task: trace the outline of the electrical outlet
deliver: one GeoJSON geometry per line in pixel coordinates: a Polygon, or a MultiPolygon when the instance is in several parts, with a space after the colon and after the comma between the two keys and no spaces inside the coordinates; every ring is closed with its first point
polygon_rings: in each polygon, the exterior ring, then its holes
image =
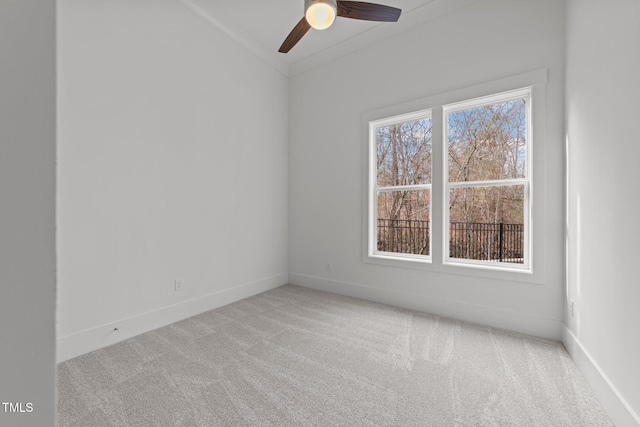
{"type": "Polygon", "coordinates": [[[332,271],[332,265],[330,261],[328,261],[325,263],[325,267],[327,271],[332,271]]]}
{"type": "Polygon", "coordinates": [[[571,300],[569,302],[569,308],[571,317],[573,318],[575,313],[574,310],[574,302],[575,301],[571,300]]]}
{"type": "Polygon", "coordinates": [[[184,286],[184,279],[182,278],[176,278],[174,282],[175,290],[174,288],[175,292],[177,292],[183,290],[184,286]]]}

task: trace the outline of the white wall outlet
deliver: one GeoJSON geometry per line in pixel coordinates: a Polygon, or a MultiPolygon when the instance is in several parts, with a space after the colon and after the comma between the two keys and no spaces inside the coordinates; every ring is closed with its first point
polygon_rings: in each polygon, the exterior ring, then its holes
{"type": "Polygon", "coordinates": [[[575,313],[574,310],[574,301],[572,300],[569,301],[569,307],[570,315],[573,319],[575,313]]]}
{"type": "Polygon", "coordinates": [[[325,267],[327,271],[332,271],[332,263],[329,261],[328,260],[325,264],[325,267]]]}
{"type": "Polygon", "coordinates": [[[174,290],[177,292],[183,290],[184,286],[184,279],[182,278],[176,278],[174,282],[174,290]]]}

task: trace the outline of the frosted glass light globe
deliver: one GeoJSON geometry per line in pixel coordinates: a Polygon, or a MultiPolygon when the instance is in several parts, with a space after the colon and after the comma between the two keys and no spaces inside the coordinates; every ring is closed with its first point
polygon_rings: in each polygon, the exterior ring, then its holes
{"type": "Polygon", "coordinates": [[[326,29],[332,25],[336,17],[336,7],[329,2],[321,1],[312,1],[306,3],[312,3],[307,6],[305,15],[306,19],[313,29],[314,28],[320,30],[326,29]]]}

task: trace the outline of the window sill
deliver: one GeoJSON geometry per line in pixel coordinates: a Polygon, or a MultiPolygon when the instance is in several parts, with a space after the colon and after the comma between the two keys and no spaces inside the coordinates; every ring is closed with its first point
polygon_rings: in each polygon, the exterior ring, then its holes
{"type": "Polygon", "coordinates": [[[446,261],[442,264],[446,266],[477,269],[504,272],[508,272],[520,274],[532,274],[531,268],[521,264],[497,262],[493,263],[477,262],[469,261],[467,260],[451,259],[446,261]]]}
{"type": "Polygon", "coordinates": [[[402,263],[404,266],[404,263],[416,263],[419,265],[431,265],[432,261],[431,256],[416,255],[408,254],[398,254],[386,252],[377,252],[367,256],[373,260],[377,260],[377,262],[384,262],[388,261],[394,263],[402,263]]]}
{"type": "Polygon", "coordinates": [[[501,265],[472,264],[464,262],[456,262],[452,260],[441,262],[435,261],[431,258],[421,257],[420,258],[380,253],[375,253],[373,254],[365,254],[363,258],[364,263],[371,265],[404,269],[417,270],[429,273],[480,278],[500,281],[517,282],[528,284],[543,284],[543,277],[538,274],[534,273],[532,269],[525,267],[517,268],[501,265]]]}

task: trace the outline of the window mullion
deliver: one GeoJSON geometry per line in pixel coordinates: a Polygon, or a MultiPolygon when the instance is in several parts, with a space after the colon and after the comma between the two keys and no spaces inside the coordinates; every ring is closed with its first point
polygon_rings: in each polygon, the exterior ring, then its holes
{"type": "MultiPolygon", "coordinates": [[[[445,155],[446,149],[444,131],[444,120],[442,107],[432,108],[432,138],[433,142],[432,149],[432,190],[431,199],[432,203],[431,216],[431,223],[435,225],[444,224],[445,206],[445,199],[443,185],[445,173],[445,155]]],[[[442,265],[444,261],[444,229],[440,226],[431,227],[431,234],[432,262],[436,265],[442,265]]]]}

